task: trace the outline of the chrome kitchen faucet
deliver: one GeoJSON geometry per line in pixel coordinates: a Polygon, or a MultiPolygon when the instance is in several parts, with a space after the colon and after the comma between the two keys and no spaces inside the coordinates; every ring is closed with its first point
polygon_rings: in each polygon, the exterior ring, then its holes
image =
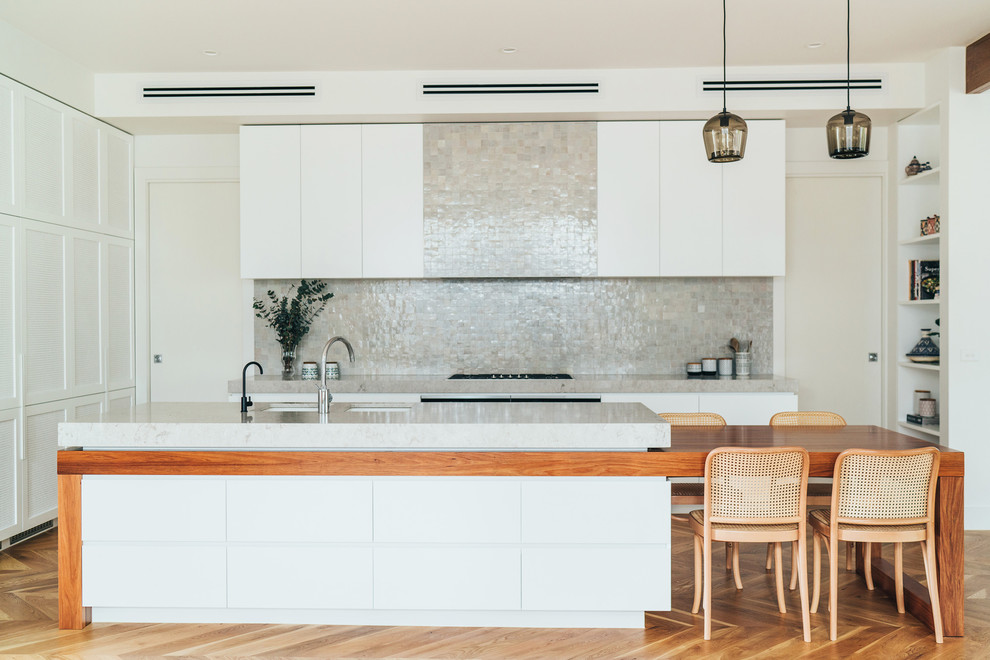
{"type": "Polygon", "coordinates": [[[326,362],[329,350],[332,345],[339,341],[343,343],[347,349],[349,356],[349,361],[353,363],[355,360],[354,352],[352,347],[348,340],[341,336],[335,336],[327,341],[322,352],[320,368],[322,376],[321,380],[321,384],[318,389],[318,410],[320,414],[327,414],[329,410],[329,405],[332,400],[332,396],[327,389],[327,383],[326,362]]]}

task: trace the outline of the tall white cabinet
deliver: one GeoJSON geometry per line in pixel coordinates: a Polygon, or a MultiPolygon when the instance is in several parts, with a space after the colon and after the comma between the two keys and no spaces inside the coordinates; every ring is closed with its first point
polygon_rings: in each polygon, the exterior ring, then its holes
{"type": "Polygon", "coordinates": [[[132,137],[9,79],[0,77],[0,548],[32,533],[35,527],[50,525],[57,515],[56,464],[57,424],[105,409],[111,399],[134,398],[134,337],[133,144],[132,137]]]}

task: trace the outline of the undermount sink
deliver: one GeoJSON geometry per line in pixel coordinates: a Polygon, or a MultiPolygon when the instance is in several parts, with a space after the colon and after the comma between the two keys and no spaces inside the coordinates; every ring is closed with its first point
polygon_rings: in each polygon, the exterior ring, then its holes
{"type": "MultiPolygon", "coordinates": [[[[411,410],[411,405],[396,404],[398,405],[380,404],[358,404],[349,406],[344,412],[360,412],[364,413],[379,412],[390,413],[394,412],[407,413],[411,410]]],[[[293,412],[314,413],[318,412],[318,405],[309,403],[281,403],[272,405],[259,412],[293,412]]]]}
{"type": "Polygon", "coordinates": [[[407,413],[411,410],[411,405],[351,405],[345,412],[386,412],[384,413],[397,412],[407,413]]]}
{"type": "Polygon", "coordinates": [[[270,406],[264,409],[263,412],[317,412],[319,407],[314,403],[283,403],[270,406]]]}

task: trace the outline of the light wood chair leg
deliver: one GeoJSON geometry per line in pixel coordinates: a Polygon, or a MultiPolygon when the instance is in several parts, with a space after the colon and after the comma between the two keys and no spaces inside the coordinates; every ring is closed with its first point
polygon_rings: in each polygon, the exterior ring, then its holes
{"type": "Polygon", "coordinates": [[[938,588],[935,566],[935,554],[933,538],[930,535],[926,542],[921,542],[922,551],[933,616],[933,624],[936,641],[938,643],[943,643],[943,630],[938,588]]]}
{"type": "Polygon", "coordinates": [[[829,628],[830,640],[835,641],[837,637],[837,602],[838,580],[838,562],[836,561],[838,553],[838,542],[836,538],[835,530],[832,530],[832,535],[829,539],[829,604],[830,626],[829,628]]]}
{"type": "Polygon", "coordinates": [[[898,613],[905,613],[904,605],[903,582],[903,544],[899,542],[895,544],[895,596],[898,613]]]}
{"type": "Polygon", "coordinates": [[[806,534],[802,532],[799,536],[796,549],[797,553],[793,560],[797,563],[799,590],[801,602],[802,614],[803,636],[805,642],[809,644],[811,640],[810,625],[810,617],[808,599],[808,581],[806,557],[806,534]]]}
{"type": "Polygon", "coordinates": [[[811,613],[817,613],[820,596],[821,562],[821,550],[822,536],[815,530],[813,537],[813,584],[812,586],[813,592],[810,610],[811,613]]]}
{"type": "Polygon", "coordinates": [[[845,546],[846,552],[846,571],[851,572],[855,570],[855,542],[846,542],[845,546]]]}
{"type": "Polygon", "coordinates": [[[767,546],[766,563],[765,567],[767,571],[771,570],[773,565],[773,543],[768,543],[767,546]]]}
{"type": "Polygon", "coordinates": [[[875,588],[872,577],[872,555],[870,543],[866,543],[864,549],[864,578],[868,590],[873,591],[875,588]]]}
{"type": "Polygon", "coordinates": [[[779,611],[786,614],[786,606],[784,596],[782,568],[782,547],[780,542],[773,543],[774,551],[774,562],[775,580],[778,604],[779,611]]]}
{"type": "Polygon", "coordinates": [[[743,586],[741,578],[739,563],[740,553],[740,543],[735,543],[733,548],[732,565],[733,576],[735,584],[737,590],[742,590],[743,586]]]}
{"type": "Polygon", "coordinates": [[[694,572],[695,576],[694,591],[694,597],[691,612],[697,614],[700,607],[702,595],[702,538],[695,534],[694,537],[694,572]]]}
{"type": "Polygon", "coordinates": [[[703,561],[704,581],[703,603],[704,611],[704,640],[711,640],[711,603],[712,581],[712,552],[710,536],[706,535],[703,543],[704,557],[703,561]]]}
{"type": "Polygon", "coordinates": [[[725,542],[725,566],[726,570],[730,570],[732,566],[732,562],[733,548],[734,544],[730,542],[725,542]]]}
{"type": "Polygon", "coordinates": [[[790,577],[789,590],[793,590],[797,587],[798,571],[799,547],[798,541],[793,541],[791,545],[792,557],[791,575],[790,577]]]}

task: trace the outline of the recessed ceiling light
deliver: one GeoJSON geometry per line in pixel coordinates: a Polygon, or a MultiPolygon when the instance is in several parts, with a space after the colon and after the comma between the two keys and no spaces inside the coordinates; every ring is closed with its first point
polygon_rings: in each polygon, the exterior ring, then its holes
{"type": "Polygon", "coordinates": [[[502,52],[506,54],[511,54],[517,52],[517,48],[513,47],[504,47],[506,48],[502,48],[502,52]]]}
{"type": "Polygon", "coordinates": [[[210,49],[202,50],[202,54],[206,56],[210,56],[211,57],[219,55],[219,52],[215,50],[210,49]]]}
{"type": "Polygon", "coordinates": [[[816,49],[822,47],[824,44],[824,42],[812,42],[807,44],[807,48],[812,49],[816,49]]]}

